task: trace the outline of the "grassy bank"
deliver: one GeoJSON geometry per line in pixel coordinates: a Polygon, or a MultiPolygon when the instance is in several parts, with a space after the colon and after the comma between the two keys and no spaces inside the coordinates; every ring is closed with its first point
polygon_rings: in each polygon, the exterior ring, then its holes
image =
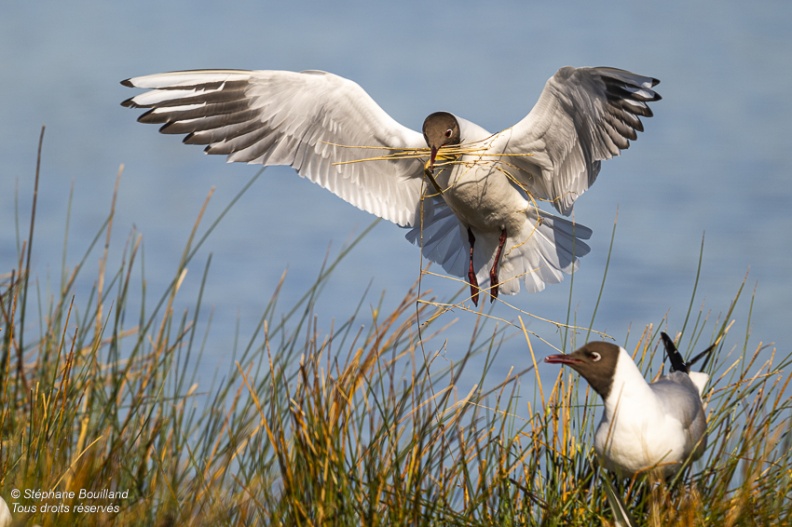
{"type": "MultiPolygon", "coordinates": [[[[780,525],[792,522],[792,467],[790,463],[790,398],[787,384],[792,356],[748,347],[738,328],[748,328],[750,320],[731,322],[732,306],[716,306],[725,316],[712,321],[703,313],[691,313],[683,341],[684,349],[700,349],[718,340],[716,358],[707,367],[714,377],[706,394],[711,442],[703,458],[666,484],[616,480],[599,468],[590,443],[600,412],[596,398],[574,374],[562,370],[551,385],[544,385],[533,367],[499,380],[490,371],[509,326],[490,324],[484,314],[473,328],[445,327],[439,314],[445,307],[413,287],[391,313],[366,307],[322,334],[312,309],[323,282],[347,252],[338,255],[296,305],[281,309],[277,293],[262,310],[259,326],[249,335],[239,335],[229,373],[208,387],[195,382],[206,330],[201,321],[201,289],[183,313],[173,309],[187,266],[196,269],[195,252],[211,229],[197,223],[166,291],[147,291],[141,263],[141,239],[135,232],[118,245],[113,234],[114,198],[105,221],[76,267],[62,269],[62,281],[45,293],[30,266],[31,242],[35,243],[35,211],[26,221],[16,263],[0,272],[0,398],[0,492],[20,524],[80,525],[588,525],[613,522],[615,509],[623,505],[629,521],[641,525],[780,525]],[[455,363],[437,359],[448,331],[468,331],[470,347],[455,353],[455,363]],[[458,380],[473,356],[485,389],[458,389],[458,380]],[[90,291],[74,287],[87,261],[101,262],[90,291]],[[107,269],[112,251],[121,265],[107,269]]],[[[659,327],[648,326],[630,347],[645,369],[660,363],[659,327]]],[[[733,303],[753,300],[738,290],[733,303]]],[[[522,337],[529,351],[534,337],[525,332],[522,337]]],[[[213,279],[206,263],[202,283],[213,279]]]]}

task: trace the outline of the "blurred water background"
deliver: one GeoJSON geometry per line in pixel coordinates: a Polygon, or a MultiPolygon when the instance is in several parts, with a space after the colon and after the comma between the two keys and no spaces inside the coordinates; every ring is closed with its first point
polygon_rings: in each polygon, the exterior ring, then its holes
{"type": "MultiPolygon", "coordinates": [[[[737,321],[729,347],[740,346],[748,331],[749,348],[772,341],[786,354],[792,344],[788,331],[792,309],[792,193],[789,124],[792,119],[792,4],[784,1],[672,1],[652,4],[618,1],[603,6],[588,2],[351,2],[335,3],[242,1],[231,3],[174,1],[104,2],[6,2],[0,22],[0,146],[0,273],[16,267],[17,216],[27,223],[40,127],[47,125],[33,267],[42,280],[59,281],[69,191],[74,188],[67,262],[73,266],[106,216],[120,164],[124,164],[112,252],[116,263],[132,228],[143,234],[148,290],[158,295],[171,280],[184,243],[208,190],[216,188],[207,216],[214,217],[259,168],[229,164],[134,121],[139,114],[118,105],[136,92],[118,84],[125,77],[190,68],[323,69],[354,79],[395,119],[417,130],[430,112],[447,109],[495,132],[514,123],[530,110],[548,77],[563,65],[612,65],[659,78],[662,98],[639,138],[623,156],[605,163],[596,185],[576,203],[575,219],[594,229],[592,248],[576,275],[571,301],[579,323],[588,324],[599,292],[614,222],[618,216],[615,244],[595,326],[623,344],[628,334],[668,317],[667,332],[681,330],[695,280],[701,242],[705,239],[701,279],[693,307],[717,314],[725,312],[747,272],[747,294],[734,316],[737,321]],[[752,290],[756,290],[750,329],[746,328],[752,290]]],[[[204,301],[214,320],[200,371],[209,378],[218,367],[226,370],[235,333],[250,334],[284,270],[288,269],[281,305],[289,306],[312,284],[327,254],[335,254],[373,219],[286,168],[268,169],[230,212],[199,253],[177,309],[191,308],[200,279],[200,265],[212,254],[212,266],[204,301]]],[[[385,291],[385,306],[393,306],[419,275],[419,251],[402,238],[406,231],[382,221],[330,277],[316,310],[323,329],[349,317],[370,285],[364,304],[375,305],[385,291]]],[[[565,320],[569,296],[569,281],[538,294],[506,298],[517,307],[550,320],[565,320]]],[[[493,373],[495,383],[513,366],[522,369],[530,358],[519,330],[513,329],[493,373]]],[[[446,333],[448,360],[457,360],[469,336],[474,316],[458,309],[445,317],[460,320],[446,333]]],[[[452,280],[426,277],[422,285],[446,300],[459,288],[452,280]]],[[[530,328],[558,347],[562,338],[552,325],[525,318],[530,328]]],[[[516,323],[518,311],[496,303],[491,314],[516,323]]],[[[94,274],[87,270],[76,292],[89,292],[94,274]]],[[[551,353],[549,345],[536,342],[538,355],[551,353]]]]}

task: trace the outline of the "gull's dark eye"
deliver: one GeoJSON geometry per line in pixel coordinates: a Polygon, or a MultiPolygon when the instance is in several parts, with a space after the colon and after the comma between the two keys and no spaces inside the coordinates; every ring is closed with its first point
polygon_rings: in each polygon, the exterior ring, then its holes
{"type": "Polygon", "coordinates": [[[453,133],[452,129],[448,128],[445,133],[445,137],[450,138],[452,138],[451,137],[453,133]]]}
{"type": "Polygon", "coordinates": [[[591,358],[593,362],[597,362],[597,361],[601,360],[601,356],[599,353],[595,352],[591,352],[590,355],[591,358]]]}

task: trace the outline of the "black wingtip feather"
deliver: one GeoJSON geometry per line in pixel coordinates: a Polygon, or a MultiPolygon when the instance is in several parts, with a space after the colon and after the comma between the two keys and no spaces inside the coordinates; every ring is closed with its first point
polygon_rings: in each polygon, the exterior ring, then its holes
{"type": "Polygon", "coordinates": [[[687,373],[689,372],[689,368],[670,337],[665,332],[661,332],[661,337],[663,341],[666,353],[671,363],[671,371],[681,371],[687,373]]]}
{"type": "Polygon", "coordinates": [[[684,360],[671,339],[665,332],[660,332],[664,345],[667,354],[672,363],[672,371],[682,371],[689,372],[692,366],[704,357],[705,361],[700,368],[702,372],[706,367],[709,360],[718,343],[714,343],[691,359],[686,362],[684,360]],[[679,363],[683,367],[678,367],[679,363]]]}
{"type": "Polygon", "coordinates": [[[133,83],[131,82],[131,78],[129,78],[121,81],[120,80],[120,84],[126,87],[134,88],[135,87],[133,83]]]}
{"type": "Polygon", "coordinates": [[[156,108],[153,108],[140,115],[137,119],[138,122],[146,124],[162,124],[168,122],[168,117],[162,114],[155,113],[156,108]]]}
{"type": "Polygon", "coordinates": [[[688,365],[691,366],[699,361],[700,359],[705,358],[704,362],[701,367],[701,371],[705,369],[708,363],[712,353],[717,346],[717,342],[714,343],[694,357],[688,362],[688,365]]]}

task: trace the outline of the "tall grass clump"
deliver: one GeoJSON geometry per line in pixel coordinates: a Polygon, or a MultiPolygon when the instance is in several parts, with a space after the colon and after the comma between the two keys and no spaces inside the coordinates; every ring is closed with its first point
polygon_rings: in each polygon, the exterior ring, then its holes
{"type": "MultiPolygon", "coordinates": [[[[668,481],[619,480],[598,466],[591,444],[600,411],[598,399],[577,376],[565,371],[540,375],[532,343],[566,341],[556,331],[592,330],[548,322],[546,336],[526,331],[521,320],[495,323],[482,312],[468,328],[448,321],[449,305],[414,287],[390,310],[383,299],[371,305],[363,297],[356,312],[325,330],[313,308],[324,283],[359,238],[323,267],[316,281],[296,304],[283,307],[278,287],[250,335],[236,335],[225,374],[202,386],[197,370],[210,328],[203,321],[202,291],[211,278],[209,258],[201,267],[195,253],[223,215],[203,230],[201,212],[168,287],[162,292],[147,291],[140,234],[132,232],[118,250],[113,237],[114,202],[76,266],[63,268],[58,286],[44,291],[30,267],[36,219],[34,210],[20,238],[17,261],[0,272],[0,366],[0,491],[18,524],[64,525],[598,525],[781,525],[791,523],[789,354],[735,337],[736,327],[748,328],[751,320],[733,321],[732,314],[743,288],[720,316],[690,312],[679,346],[689,351],[717,342],[717,349],[707,368],[713,377],[707,392],[710,443],[704,456],[668,481]],[[524,357],[525,368],[499,379],[494,372],[507,343],[524,357]],[[198,287],[186,310],[180,311],[187,267],[201,269],[198,287]],[[92,289],[75,287],[88,262],[99,262],[92,289]],[[464,332],[469,343],[464,349],[447,349],[449,332],[464,332]]],[[[661,361],[657,335],[664,321],[648,325],[634,343],[623,342],[649,375],[661,361]]]]}

